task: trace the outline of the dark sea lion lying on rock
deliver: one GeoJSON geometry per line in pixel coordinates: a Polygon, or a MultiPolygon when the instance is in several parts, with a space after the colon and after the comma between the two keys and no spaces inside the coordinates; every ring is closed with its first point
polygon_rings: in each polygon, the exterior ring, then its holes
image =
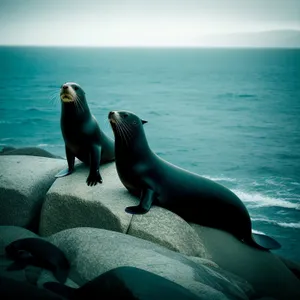
{"type": "Polygon", "coordinates": [[[280,248],[280,244],[272,238],[265,235],[252,233],[252,228],[250,216],[243,202],[231,191],[227,188],[213,181],[178,167],[164,160],[155,154],[149,147],[143,126],[146,121],[142,120],[133,113],[126,111],[110,112],[108,117],[115,136],[115,158],[117,171],[120,179],[124,186],[132,193],[140,197],[140,204],[137,206],[126,207],[126,212],[134,214],[146,214],[154,203],[173,212],[182,217],[185,221],[219,229],[227,231],[249,245],[262,249],[276,249],[280,248]]]}

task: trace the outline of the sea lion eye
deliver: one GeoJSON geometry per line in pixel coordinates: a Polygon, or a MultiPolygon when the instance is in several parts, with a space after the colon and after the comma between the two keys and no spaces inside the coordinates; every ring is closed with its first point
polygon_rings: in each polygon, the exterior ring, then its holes
{"type": "Polygon", "coordinates": [[[129,115],[125,113],[123,116],[125,118],[129,117],[127,116],[129,115]]]}
{"type": "Polygon", "coordinates": [[[76,86],[74,86],[74,90],[78,90],[78,87],[76,86]]]}

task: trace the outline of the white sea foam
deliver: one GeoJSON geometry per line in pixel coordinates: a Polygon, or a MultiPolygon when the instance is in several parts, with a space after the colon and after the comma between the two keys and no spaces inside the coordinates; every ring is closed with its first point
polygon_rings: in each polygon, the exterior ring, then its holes
{"type": "Polygon", "coordinates": [[[252,229],[253,234],[254,233],[266,235],[264,232],[252,229]]]}
{"type": "Polygon", "coordinates": [[[271,197],[258,193],[249,193],[242,191],[233,189],[232,191],[244,202],[250,207],[256,208],[263,207],[277,207],[290,208],[298,210],[300,210],[300,204],[295,203],[288,201],[284,199],[271,197]]]}
{"type": "Polygon", "coordinates": [[[299,223],[295,223],[279,222],[277,221],[264,218],[251,218],[252,221],[258,221],[263,222],[274,225],[277,225],[281,227],[290,228],[300,229],[300,221],[299,223]]]}
{"type": "Polygon", "coordinates": [[[42,147],[53,148],[62,147],[65,145],[63,144],[50,144],[40,143],[42,144],[38,144],[37,147],[42,147]]]}
{"type": "Polygon", "coordinates": [[[235,182],[238,181],[234,178],[222,177],[214,177],[207,175],[201,175],[204,177],[211,180],[216,181],[224,181],[231,182],[235,182]]]}
{"type": "Polygon", "coordinates": [[[291,223],[279,222],[278,225],[284,227],[289,228],[293,228],[300,229],[300,223],[291,223]]]}

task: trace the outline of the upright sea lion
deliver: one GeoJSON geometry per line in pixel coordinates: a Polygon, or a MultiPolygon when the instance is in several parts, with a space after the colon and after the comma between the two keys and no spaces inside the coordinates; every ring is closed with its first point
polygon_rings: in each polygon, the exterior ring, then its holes
{"type": "Polygon", "coordinates": [[[199,298],[188,290],[181,286],[165,278],[150,272],[138,268],[125,266],[113,269],[103,274],[88,282],[81,287],[76,289],[54,282],[48,282],[44,284],[45,288],[50,290],[65,298],[74,300],[85,299],[92,299],[147,300],[163,300],[167,299],[178,300],[197,300],[199,298]]]}
{"type": "Polygon", "coordinates": [[[108,117],[115,136],[115,154],[116,166],[119,177],[124,186],[132,193],[140,197],[140,204],[137,206],[126,207],[126,212],[134,214],[143,214],[148,212],[152,204],[156,204],[169,210],[180,216],[186,221],[227,231],[231,233],[240,240],[248,244],[259,248],[268,249],[275,249],[280,248],[280,244],[272,238],[264,235],[252,233],[252,228],[250,216],[243,202],[231,191],[227,188],[211,180],[202,177],[197,174],[187,171],[164,160],[151,151],[146,138],[143,126],[146,121],[142,120],[133,113],[125,111],[109,112],[108,117]]]}
{"type": "Polygon", "coordinates": [[[106,135],[99,127],[97,120],[91,113],[85,97],[85,92],[77,83],[69,82],[62,85],[60,93],[61,103],[61,120],[60,122],[62,134],[65,142],[65,150],[69,169],[63,170],[56,175],[56,177],[62,177],[70,174],[73,172],[74,168],[75,157],[90,166],[90,171],[86,181],[89,186],[97,185],[97,182],[102,183],[102,178],[99,171],[99,165],[103,163],[113,161],[114,159],[114,141],[106,135]]]}
{"type": "Polygon", "coordinates": [[[57,247],[51,243],[40,238],[23,238],[15,241],[6,246],[5,250],[8,257],[15,261],[9,266],[7,270],[11,271],[15,270],[19,270],[24,268],[28,265],[32,265],[47,269],[53,272],[57,280],[63,284],[66,280],[68,275],[69,269],[69,263],[63,252],[57,247]]]}

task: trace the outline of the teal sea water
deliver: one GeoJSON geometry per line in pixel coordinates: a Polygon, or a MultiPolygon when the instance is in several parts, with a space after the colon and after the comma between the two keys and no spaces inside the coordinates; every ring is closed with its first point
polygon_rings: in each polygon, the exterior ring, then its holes
{"type": "Polygon", "coordinates": [[[109,110],[131,110],[148,121],[145,129],[151,148],[163,158],[175,164],[216,181],[233,190],[247,206],[253,221],[254,230],[273,236],[283,245],[276,253],[300,262],[300,67],[300,50],[260,49],[153,49],[65,48],[0,47],[0,144],[16,146],[38,146],[58,155],[64,155],[64,146],[59,123],[60,116],[59,89],[64,82],[71,81],[79,83],[85,91],[90,108],[104,131],[113,137],[107,118],[109,110]]]}

